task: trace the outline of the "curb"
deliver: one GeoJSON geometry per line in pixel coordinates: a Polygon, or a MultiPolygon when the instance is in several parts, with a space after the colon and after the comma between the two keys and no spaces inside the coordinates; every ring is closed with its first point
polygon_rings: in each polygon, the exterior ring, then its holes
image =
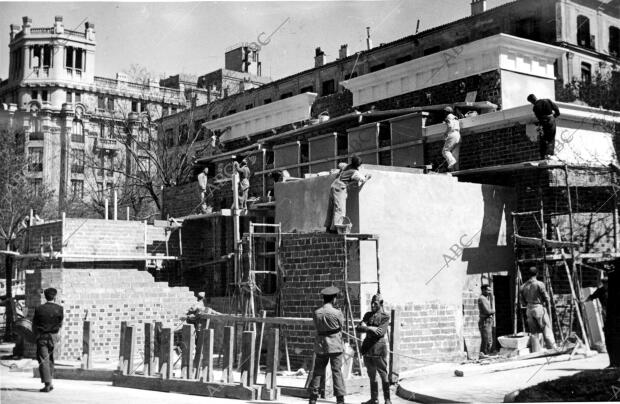
{"type": "Polygon", "coordinates": [[[428,395],[414,392],[408,390],[404,388],[399,384],[396,391],[396,395],[401,398],[410,401],[422,403],[426,404],[439,403],[460,403],[459,401],[449,400],[438,397],[428,395]]]}

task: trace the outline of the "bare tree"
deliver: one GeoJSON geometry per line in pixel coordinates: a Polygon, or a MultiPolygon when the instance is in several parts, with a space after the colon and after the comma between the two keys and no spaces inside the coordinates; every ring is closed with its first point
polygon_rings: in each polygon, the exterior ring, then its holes
{"type": "Polygon", "coordinates": [[[0,167],[3,167],[0,171],[0,241],[2,249],[5,250],[4,257],[6,285],[7,315],[6,338],[12,339],[13,312],[12,308],[13,254],[18,251],[25,236],[25,231],[27,227],[27,218],[31,209],[42,212],[46,205],[47,201],[51,199],[52,193],[45,190],[43,184],[35,184],[28,174],[28,170],[37,170],[42,162],[31,159],[29,160],[25,150],[24,134],[4,127],[0,132],[0,167]]]}

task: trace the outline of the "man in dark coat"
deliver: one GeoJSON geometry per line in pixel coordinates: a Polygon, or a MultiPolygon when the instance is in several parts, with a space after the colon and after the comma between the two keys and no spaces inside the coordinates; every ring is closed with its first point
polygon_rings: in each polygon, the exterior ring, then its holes
{"type": "Polygon", "coordinates": [[[341,370],[343,362],[344,350],[344,345],[342,339],[342,332],[345,322],[344,316],[342,312],[334,306],[339,289],[333,286],[325,288],[320,292],[323,298],[324,304],[313,312],[313,318],[314,323],[317,333],[315,341],[314,350],[316,357],[311,381],[309,386],[310,404],[315,404],[319,394],[321,379],[325,377],[327,363],[331,365],[334,395],[336,396],[338,404],[344,404],[344,398],[346,392],[341,370]]]}
{"type": "Polygon", "coordinates": [[[383,300],[381,295],[377,294],[372,297],[371,304],[371,311],[366,313],[357,328],[357,331],[367,333],[360,349],[370,379],[371,399],[362,404],[378,404],[378,384],[376,377],[378,373],[381,380],[383,393],[386,404],[391,404],[387,365],[388,345],[385,337],[389,326],[390,316],[383,311],[383,300]]]}
{"type": "Polygon", "coordinates": [[[39,391],[44,392],[50,392],[53,388],[52,382],[54,371],[54,351],[55,345],[59,343],[59,338],[58,333],[61,327],[64,315],[62,307],[54,302],[57,294],[57,290],[53,288],[44,289],[44,295],[47,302],[37,307],[34,314],[33,321],[33,331],[36,335],[37,357],[41,380],[45,386],[39,391]]]}
{"type": "Polygon", "coordinates": [[[540,138],[540,159],[557,159],[554,154],[555,152],[556,118],[560,115],[560,111],[557,105],[549,99],[538,99],[534,94],[530,94],[527,99],[533,106],[533,112],[538,120],[543,132],[540,138]]]}
{"type": "Polygon", "coordinates": [[[479,329],[481,336],[481,346],[480,350],[481,354],[487,355],[491,354],[493,345],[493,323],[495,311],[492,307],[491,301],[492,301],[490,286],[486,284],[481,286],[481,295],[478,299],[479,317],[479,329]]]}

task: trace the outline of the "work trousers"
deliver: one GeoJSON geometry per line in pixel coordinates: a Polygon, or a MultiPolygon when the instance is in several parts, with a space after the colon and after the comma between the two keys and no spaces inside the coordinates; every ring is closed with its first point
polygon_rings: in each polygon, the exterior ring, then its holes
{"type": "Polygon", "coordinates": [[[54,348],[58,340],[58,334],[40,334],[36,341],[37,351],[37,359],[39,363],[39,370],[42,383],[51,384],[54,373],[54,348]]]}
{"type": "Polygon", "coordinates": [[[330,190],[330,197],[326,221],[325,225],[328,231],[337,231],[336,225],[343,223],[343,219],[346,215],[348,191],[347,190],[347,185],[339,179],[333,180],[330,190]]]}
{"type": "Polygon", "coordinates": [[[542,304],[528,304],[526,313],[527,317],[527,322],[530,333],[538,334],[542,332],[543,334],[545,345],[548,350],[556,347],[550,319],[546,309],[542,304]]]}
{"type": "Polygon", "coordinates": [[[442,154],[447,164],[448,169],[452,169],[457,163],[459,157],[460,151],[460,143],[461,139],[460,132],[455,131],[448,134],[445,140],[444,145],[442,149],[442,154]]]}
{"type": "Polygon", "coordinates": [[[549,115],[549,116],[539,119],[539,123],[542,130],[540,137],[539,149],[540,157],[542,160],[547,156],[554,156],[555,147],[556,125],[555,118],[553,115],[549,115]]]}
{"type": "Polygon", "coordinates": [[[386,357],[378,356],[364,356],[363,358],[371,383],[376,381],[376,377],[377,373],[378,373],[382,383],[387,383],[389,382],[388,378],[387,363],[386,357]]]}
{"type": "Polygon", "coordinates": [[[478,324],[481,337],[481,343],[480,352],[485,354],[489,354],[492,352],[493,340],[493,334],[492,330],[493,326],[493,317],[488,317],[484,318],[480,318],[478,324]]]}
{"type": "Polygon", "coordinates": [[[325,377],[328,361],[331,366],[333,385],[333,392],[336,397],[341,397],[346,395],[346,391],[341,370],[343,363],[343,359],[344,355],[341,351],[340,353],[324,354],[317,354],[316,356],[312,378],[309,387],[310,397],[316,399],[319,394],[321,379],[325,377]]]}

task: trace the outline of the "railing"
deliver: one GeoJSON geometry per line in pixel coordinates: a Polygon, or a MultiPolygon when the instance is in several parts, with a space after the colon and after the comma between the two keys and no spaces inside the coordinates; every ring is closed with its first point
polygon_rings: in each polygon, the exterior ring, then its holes
{"type": "Polygon", "coordinates": [[[73,164],[72,166],[71,164],[71,173],[79,173],[83,174],[84,172],[84,165],[73,164]]]}
{"type": "Polygon", "coordinates": [[[82,32],[70,30],[65,29],[64,32],[64,33],[69,35],[78,36],[82,38],[86,38],[86,33],[84,32],[82,32]]]}
{"type": "Polygon", "coordinates": [[[84,134],[72,134],[71,137],[71,141],[77,143],[84,143],[85,139],[85,138],[84,134]]]}
{"type": "Polygon", "coordinates": [[[44,132],[38,131],[34,131],[36,132],[31,132],[29,135],[29,140],[32,141],[40,140],[44,140],[44,132]]]}
{"type": "Polygon", "coordinates": [[[29,163],[28,166],[28,171],[31,172],[39,172],[43,171],[43,163],[29,163]]]}
{"type": "Polygon", "coordinates": [[[151,86],[139,83],[122,81],[103,77],[95,76],[94,79],[95,84],[102,87],[115,89],[124,86],[138,93],[145,95],[151,95],[164,96],[173,99],[178,99],[182,98],[183,94],[181,90],[157,86],[151,86]]]}
{"type": "Polygon", "coordinates": [[[104,150],[110,150],[114,151],[118,150],[119,146],[118,141],[115,139],[96,137],[94,143],[94,147],[95,149],[104,150]]]}
{"type": "Polygon", "coordinates": [[[31,28],[31,33],[34,34],[53,34],[54,32],[54,28],[31,28]]]}

